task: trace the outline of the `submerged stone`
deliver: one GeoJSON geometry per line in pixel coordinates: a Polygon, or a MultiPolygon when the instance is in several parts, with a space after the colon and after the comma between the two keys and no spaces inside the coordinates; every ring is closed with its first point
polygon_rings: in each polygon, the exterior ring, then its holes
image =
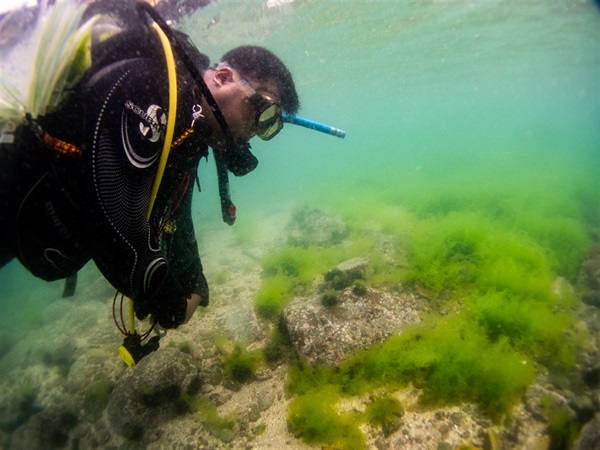
{"type": "Polygon", "coordinates": [[[186,394],[194,394],[200,389],[200,377],[199,372],[191,356],[175,348],[166,347],[160,349],[144,358],[135,366],[127,370],[124,376],[119,379],[112,393],[107,407],[108,419],[113,430],[118,434],[132,440],[151,441],[158,438],[157,427],[162,423],[187,411],[185,402],[183,398],[186,394]]]}
{"type": "Polygon", "coordinates": [[[325,247],[341,243],[348,233],[347,225],[337,216],[327,214],[317,209],[307,208],[302,208],[294,213],[289,225],[289,236],[288,241],[290,245],[302,247],[315,246],[325,247]]]}
{"type": "Polygon", "coordinates": [[[375,344],[383,341],[392,335],[400,332],[408,325],[420,322],[419,312],[422,308],[420,299],[410,293],[393,293],[368,287],[364,296],[356,295],[350,287],[340,292],[335,307],[327,307],[322,305],[318,296],[306,301],[295,301],[287,307],[283,315],[285,327],[293,345],[300,355],[310,362],[336,366],[351,353],[356,350],[366,349],[375,344]]]}

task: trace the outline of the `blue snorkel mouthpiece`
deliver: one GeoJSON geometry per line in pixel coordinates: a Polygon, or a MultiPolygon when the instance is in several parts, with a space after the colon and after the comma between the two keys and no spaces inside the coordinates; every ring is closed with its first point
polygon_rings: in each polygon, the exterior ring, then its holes
{"type": "Polygon", "coordinates": [[[341,138],[344,138],[346,135],[346,131],[326,125],[307,119],[292,115],[286,114],[282,114],[282,119],[284,123],[289,123],[307,128],[321,132],[341,138]]]}

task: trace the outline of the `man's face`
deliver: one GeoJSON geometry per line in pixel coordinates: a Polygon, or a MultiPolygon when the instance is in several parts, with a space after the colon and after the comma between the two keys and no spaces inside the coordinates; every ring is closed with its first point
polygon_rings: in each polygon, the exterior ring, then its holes
{"type": "MultiPolygon", "coordinates": [[[[240,76],[238,72],[229,67],[224,67],[208,72],[211,83],[207,83],[225,118],[235,139],[245,142],[249,141],[256,133],[256,111],[247,94],[239,84],[240,76]]],[[[280,94],[273,80],[266,83],[260,82],[250,79],[245,80],[258,94],[266,96],[278,105],[280,101],[280,94]]],[[[215,121],[214,127],[215,131],[209,142],[210,146],[217,149],[223,149],[226,145],[226,141],[219,125],[215,121]]]]}

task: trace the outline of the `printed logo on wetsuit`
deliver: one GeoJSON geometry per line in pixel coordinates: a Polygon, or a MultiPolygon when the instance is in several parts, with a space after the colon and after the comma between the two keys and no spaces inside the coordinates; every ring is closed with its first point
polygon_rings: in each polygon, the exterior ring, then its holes
{"type": "Polygon", "coordinates": [[[139,124],[139,129],[142,135],[151,142],[155,142],[159,140],[162,134],[162,130],[166,127],[167,121],[167,117],[164,111],[160,106],[153,104],[148,107],[146,111],[129,100],[125,102],[125,107],[129,109],[139,116],[142,120],[139,124]]]}

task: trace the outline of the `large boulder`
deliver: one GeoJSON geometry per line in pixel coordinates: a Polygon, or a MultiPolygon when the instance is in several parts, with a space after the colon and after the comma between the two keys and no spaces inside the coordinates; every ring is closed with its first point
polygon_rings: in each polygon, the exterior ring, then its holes
{"type": "Polygon", "coordinates": [[[324,287],[329,287],[335,289],[342,289],[352,285],[354,281],[365,279],[369,266],[370,262],[368,258],[362,257],[357,257],[341,263],[335,268],[327,272],[324,276],[325,283],[324,287]]]}
{"type": "Polygon", "coordinates": [[[348,229],[345,223],[337,216],[327,214],[317,209],[307,208],[302,208],[294,213],[288,226],[289,232],[288,241],[290,245],[302,247],[315,246],[325,247],[341,243],[348,234],[348,229]]]}
{"type": "Polygon", "coordinates": [[[590,250],[585,260],[582,264],[579,276],[579,283],[582,294],[582,301],[590,305],[600,308],[600,245],[594,245],[590,250]]]}
{"type": "Polygon", "coordinates": [[[57,449],[64,448],[68,442],[71,430],[78,424],[79,420],[76,410],[73,405],[63,405],[46,409],[34,415],[25,423],[8,436],[2,448],[9,450],[32,449],[57,449]]]}
{"type": "Polygon", "coordinates": [[[573,446],[573,450],[600,450],[600,413],[597,413],[582,429],[579,436],[577,440],[573,446]]]}
{"type": "Polygon", "coordinates": [[[201,386],[200,374],[191,356],[175,348],[160,348],[160,349],[144,358],[135,366],[131,368],[120,378],[112,392],[107,408],[108,419],[113,430],[120,435],[135,440],[153,441],[159,437],[157,430],[161,423],[183,413],[187,412],[186,396],[197,393],[201,386]]]}
{"type": "Polygon", "coordinates": [[[5,397],[0,400],[0,430],[6,432],[11,432],[29,420],[30,418],[41,410],[36,403],[38,393],[37,390],[31,387],[14,390],[5,397]]]}
{"type": "Polygon", "coordinates": [[[421,300],[410,293],[393,293],[383,290],[368,288],[358,295],[352,287],[337,292],[337,300],[333,306],[324,305],[319,295],[308,300],[292,302],[283,313],[284,324],[295,348],[308,362],[329,365],[337,365],[353,351],[368,348],[374,344],[402,331],[406,326],[420,322],[419,312],[422,308],[421,300]]]}

